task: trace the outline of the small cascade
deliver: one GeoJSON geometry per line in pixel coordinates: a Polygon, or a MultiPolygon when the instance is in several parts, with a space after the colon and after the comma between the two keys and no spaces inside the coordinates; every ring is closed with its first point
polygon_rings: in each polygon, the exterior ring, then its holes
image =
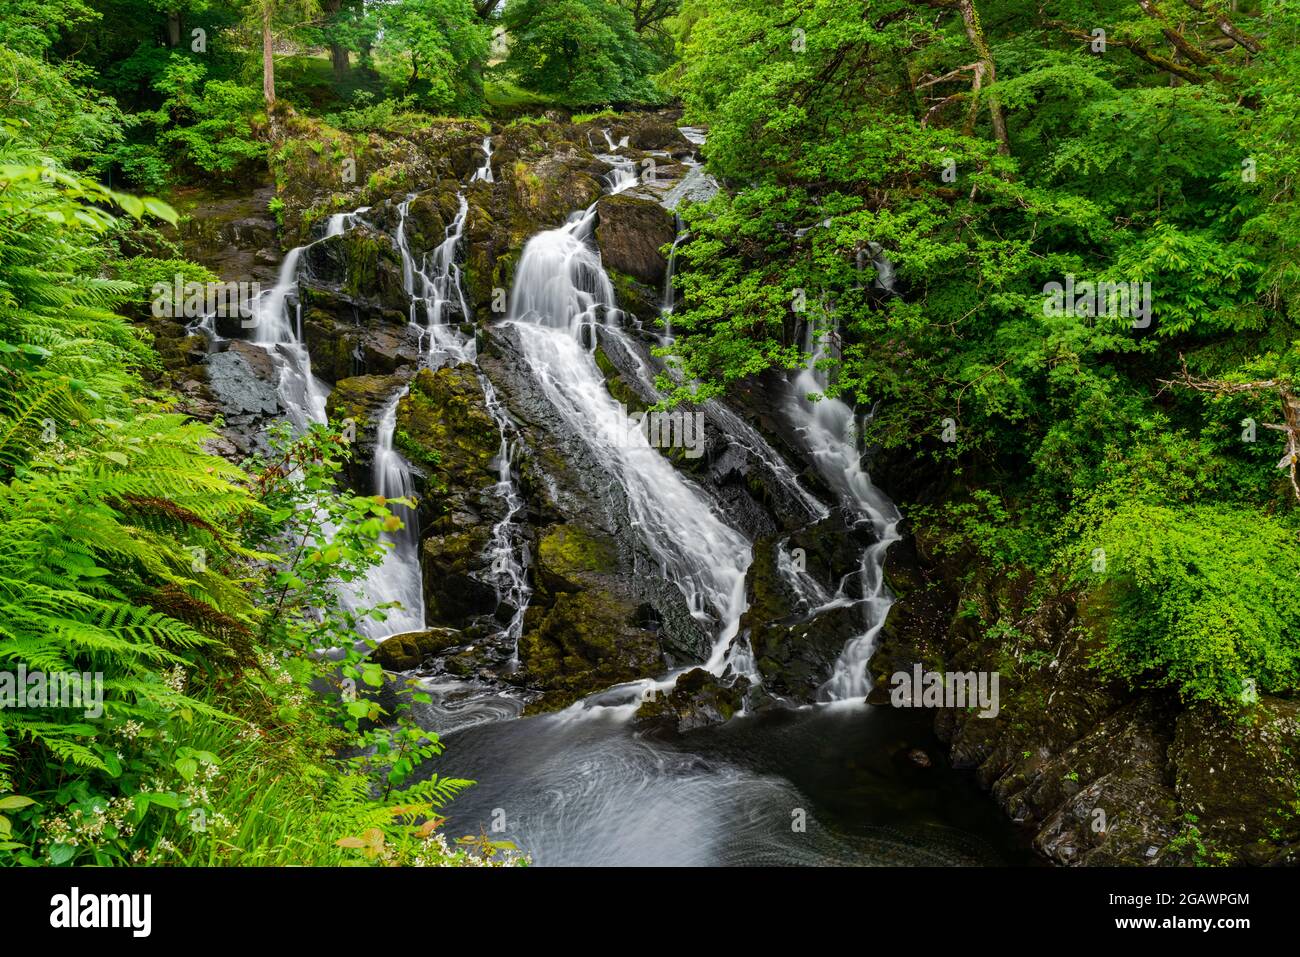
{"type": "Polygon", "coordinates": [[[330,238],[341,235],[358,222],[362,215],[370,210],[370,206],[364,206],[350,213],[336,213],[329,216],[326,223],[325,238],[330,238]]]}
{"type": "Polygon", "coordinates": [[[683,230],[683,223],[680,215],[675,213],[675,222],[674,239],[667,260],[666,272],[660,307],[660,311],[664,324],[664,336],[665,344],[671,344],[673,338],[672,333],[672,322],[671,318],[676,306],[676,290],[673,284],[675,273],[677,250],[681,242],[687,237],[683,230]]]}
{"type": "MultiPolygon", "coordinates": [[[[277,388],[281,406],[297,432],[305,430],[312,424],[327,422],[326,401],[327,389],[312,373],[311,357],[302,339],[301,305],[296,292],[304,253],[312,244],[291,249],[282,261],[275,284],[250,307],[250,341],[266,350],[277,368],[277,388]]],[[[361,630],[366,637],[376,639],[423,627],[424,615],[418,556],[418,521],[414,511],[396,505],[393,512],[404,521],[404,529],[383,535],[389,547],[381,565],[370,570],[359,593],[340,593],[340,600],[352,608],[365,608],[398,601],[402,607],[388,610],[386,622],[362,621],[361,630]]],[[[373,492],[388,498],[412,497],[414,484],[410,466],[395,449],[396,408],[405,390],[391,398],[378,422],[373,468],[373,492]]],[[[369,207],[362,207],[352,212],[332,214],[326,224],[324,240],[339,235],[356,224],[369,207]]],[[[214,342],[218,339],[209,320],[200,326],[214,342]]]]}
{"type": "Polygon", "coordinates": [[[610,128],[603,128],[602,133],[612,153],[618,150],[626,148],[629,143],[629,136],[625,135],[616,142],[613,140],[610,128]]]}
{"type": "MultiPolygon", "coordinates": [[[[398,205],[399,218],[395,238],[402,262],[404,288],[411,299],[410,321],[420,332],[422,353],[431,369],[445,364],[478,363],[475,336],[462,333],[459,325],[472,315],[465,296],[461,267],[457,258],[469,210],[467,198],[463,190],[458,194],[458,212],[446,230],[443,242],[436,249],[417,258],[410,247],[406,229],[411,196],[398,205]]],[[[517,664],[518,644],[531,591],[526,575],[527,557],[519,523],[525,504],[513,474],[513,448],[509,418],[490,381],[480,370],[477,374],[487,408],[496,423],[502,440],[497,459],[499,480],[493,490],[506,506],[504,516],[493,528],[487,555],[499,605],[513,610],[502,632],[512,647],[512,666],[517,664]]],[[[485,161],[470,181],[492,182],[490,137],[483,140],[485,161]]]]}
{"type": "Polygon", "coordinates": [[[841,599],[828,593],[827,589],[813,576],[795,562],[790,550],[788,538],[781,541],[776,548],[776,563],[778,573],[789,586],[795,598],[798,611],[808,619],[842,603],[848,603],[847,599],[841,599]]]}
{"type": "MultiPolygon", "coordinates": [[[[879,633],[894,599],[884,581],[884,561],[887,548],[901,537],[896,529],[901,516],[894,504],[874,486],[861,462],[858,431],[853,409],[841,400],[824,396],[812,402],[806,396],[824,393],[827,386],[826,372],[817,367],[828,355],[833,335],[817,336],[810,323],[804,343],[809,362],[794,380],[787,409],[818,471],[856,520],[870,527],[874,540],[863,553],[859,575],[861,602],[864,612],[864,632],[846,644],[828,681],[819,689],[819,700],[834,701],[863,698],[870,689],[867,665],[879,633]]],[[[842,589],[836,599],[844,598],[842,589]]]]}
{"type": "Polygon", "coordinates": [[[297,297],[298,272],[303,252],[308,247],[296,247],[288,252],[280,267],[275,284],[269,292],[263,294],[251,307],[251,341],[267,351],[278,366],[277,389],[282,407],[296,430],[305,430],[312,422],[326,422],[326,388],[312,374],[310,357],[302,340],[301,307],[297,297]]]}
{"type": "Polygon", "coordinates": [[[596,158],[611,165],[612,169],[603,178],[607,193],[611,195],[616,195],[635,187],[639,182],[635,164],[630,158],[611,154],[597,154],[596,158]]]}
{"type": "Polygon", "coordinates": [[[470,182],[485,182],[491,184],[495,182],[491,164],[493,154],[490,137],[485,136],[482,142],[481,147],[485,158],[482,166],[477,169],[471,178],[470,182]]]}
{"type": "MultiPolygon", "coordinates": [[[[398,601],[401,607],[389,610],[386,622],[363,622],[362,629],[367,637],[376,639],[421,629],[425,626],[424,604],[418,552],[419,546],[419,524],[416,510],[405,506],[391,506],[393,513],[405,523],[403,529],[384,533],[383,538],[390,546],[381,565],[370,569],[364,590],[368,604],[375,605],[398,601]]],[[[415,485],[410,463],[394,448],[397,408],[407,389],[402,389],[387,403],[378,421],[372,471],[374,493],[390,499],[415,497],[415,485]]]]}
{"type": "Polygon", "coordinates": [[[476,352],[474,337],[462,335],[458,326],[471,315],[463,291],[460,266],[456,260],[457,249],[461,240],[468,211],[468,202],[463,191],[458,196],[458,212],[446,230],[444,240],[433,252],[424,254],[418,261],[411,251],[406,229],[411,195],[398,205],[399,220],[394,238],[401,257],[404,289],[411,300],[409,320],[420,333],[422,350],[434,367],[447,362],[475,362],[476,352]]]}
{"type": "Polygon", "coordinates": [[[513,473],[514,445],[511,441],[509,420],[490,380],[480,373],[479,377],[484,393],[485,403],[501,434],[501,443],[496,462],[499,478],[493,492],[506,504],[506,514],[493,527],[488,551],[497,594],[498,605],[515,609],[504,631],[513,648],[510,663],[510,671],[517,670],[519,664],[518,645],[531,592],[526,573],[528,558],[525,544],[522,540],[519,518],[526,507],[513,473]]]}
{"type": "Polygon", "coordinates": [[[532,323],[572,333],[580,339],[589,336],[588,325],[604,323],[607,313],[616,311],[613,285],[603,268],[598,254],[587,242],[593,228],[596,213],[594,205],[583,212],[572,214],[565,226],[538,234],[528,241],[518,264],[511,296],[509,317],[515,321],[532,323]]]}

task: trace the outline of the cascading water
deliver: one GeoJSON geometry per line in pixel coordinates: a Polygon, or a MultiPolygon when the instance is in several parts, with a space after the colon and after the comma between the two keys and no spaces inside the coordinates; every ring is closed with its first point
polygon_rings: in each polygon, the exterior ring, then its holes
{"type": "Polygon", "coordinates": [[[462,289],[460,269],[455,257],[468,213],[468,202],[462,191],[458,196],[458,212],[446,230],[444,240],[436,249],[417,260],[410,248],[407,233],[407,221],[411,196],[398,205],[399,220],[394,238],[401,257],[404,289],[410,298],[410,323],[420,331],[423,351],[434,366],[446,361],[474,363],[475,359],[475,339],[462,335],[451,320],[464,321],[470,314],[462,289]]]}
{"type": "Polygon", "coordinates": [[[276,364],[278,372],[277,388],[282,408],[296,429],[304,431],[311,423],[326,421],[326,389],[312,374],[311,359],[301,339],[301,308],[295,293],[291,310],[290,297],[296,290],[300,262],[306,247],[296,247],[287,253],[281,265],[274,286],[251,305],[251,341],[266,350],[276,364]]]}
{"type": "Polygon", "coordinates": [[[370,210],[370,206],[366,206],[349,213],[333,213],[327,220],[324,239],[342,235],[359,221],[362,215],[370,210]]]}
{"type": "MultiPolygon", "coordinates": [[[[461,333],[456,320],[466,321],[470,316],[457,256],[468,214],[468,201],[463,190],[458,194],[458,212],[446,229],[444,240],[435,250],[417,259],[410,248],[407,226],[411,196],[398,205],[399,219],[394,238],[401,258],[404,287],[411,300],[409,321],[419,330],[426,363],[434,368],[447,363],[468,363],[476,366],[477,354],[475,337],[461,333]]],[[[503,518],[493,526],[487,557],[499,604],[514,610],[502,633],[512,646],[511,667],[517,666],[517,649],[531,590],[526,577],[526,559],[518,522],[525,506],[513,476],[509,420],[492,384],[480,370],[476,372],[488,408],[502,438],[497,460],[499,480],[493,490],[506,506],[503,518]]],[[[471,180],[492,183],[490,138],[483,139],[485,161],[471,180]]]]}
{"type": "MultiPolygon", "coordinates": [[[[367,577],[364,591],[369,604],[399,602],[401,607],[388,610],[386,622],[362,625],[368,637],[377,638],[422,629],[425,623],[423,595],[418,555],[419,528],[416,510],[403,506],[392,506],[393,513],[405,523],[401,530],[384,533],[384,539],[390,546],[381,565],[372,568],[367,577]]],[[[388,499],[413,498],[415,490],[413,474],[409,463],[394,447],[398,404],[407,392],[404,388],[390,399],[379,418],[372,468],[374,493],[388,499]]]]}
{"type": "Polygon", "coordinates": [[[613,288],[589,239],[596,214],[594,205],[562,227],[536,234],[526,245],[517,268],[508,321],[516,326],[526,363],[552,405],[584,441],[625,494],[633,531],[665,576],[680,589],[693,616],[713,627],[716,639],[707,669],[721,675],[729,665],[742,674],[753,670],[742,651],[732,645],[745,604],[745,574],[752,557],[750,543],[717,516],[702,493],[686,481],[648,441],[641,429],[629,429],[622,409],[609,394],[595,360],[581,342],[589,326],[617,317],[613,288]]]}
{"type": "Polygon", "coordinates": [[[682,227],[682,220],[679,214],[674,213],[675,222],[674,233],[674,239],[667,260],[664,286],[661,299],[660,313],[664,323],[664,334],[663,338],[668,345],[672,343],[672,315],[676,306],[676,290],[674,284],[676,261],[678,246],[686,237],[682,227]]]}
{"type": "MultiPolygon", "coordinates": [[[[626,721],[648,688],[665,689],[676,677],[615,688],[588,707],[515,720],[521,704],[500,693],[467,706],[442,703],[442,695],[465,702],[465,684],[439,677],[435,683],[436,718],[459,772],[481,782],[457,800],[452,814],[471,829],[507,810],[509,837],[540,864],[971,863],[998,861],[1004,834],[979,815],[996,813],[975,799],[976,788],[939,763],[929,785],[946,793],[943,806],[919,805],[893,760],[900,738],[913,741],[918,731],[902,730],[913,715],[885,712],[863,722],[857,713],[832,708],[761,714],[698,731],[670,745],[633,732],[626,721]],[[818,806],[799,834],[790,827],[790,808],[818,806]],[[996,852],[975,833],[991,835],[1001,846],[996,852]],[[618,697],[629,690],[638,696],[630,703],[618,697]]],[[[632,534],[718,636],[708,667],[716,674],[749,670],[748,648],[732,649],[739,617],[745,606],[744,581],[751,556],[750,543],[715,514],[704,492],[684,478],[623,419],[586,344],[631,341],[620,327],[614,292],[590,241],[595,208],[529,240],[517,267],[508,320],[531,375],[570,431],[584,443],[626,500],[632,534]]],[[[712,403],[709,412],[732,443],[740,443],[801,501],[811,522],[830,514],[756,431],[722,404],[712,403]]],[[[823,605],[838,599],[810,578],[806,605],[823,605]]],[[[498,463],[504,484],[511,445],[504,438],[498,463]]],[[[693,169],[695,188],[711,188],[711,178],[693,169]]],[[[496,396],[484,382],[489,409],[498,417],[496,396]]],[[[643,381],[654,381],[648,363],[638,372],[643,381]]],[[[924,718],[911,723],[923,734],[924,718]]]]}
{"type": "Polygon", "coordinates": [[[484,392],[485,405],[496,423],[501,436],[501,443],[496,462],[499,478],[493,492],[507,505],[505,515],[493,527],[488,552],[496,587],[498,604],[515,609],[504,633],[512,645],[510,670],[516,670],[519,664],[518,645],[531,591],[526,574],[526,554],[520,538],[519,518],[526,507],[512,472],[514,447],[509,436],[509,420],[490,380],[480,373],[479,380],[484,392]]]}
{"type": "Polygon", "coordinates": [[[491,162],[493,154],[490,137],[484,137],[481,147],[485,157],[483,165],[477,169],[471,178],[470,183],[482,181],[491,184],[495,182],[491,166],[491,162]]]}
{"type": "MultiPolygon", "coordinates": [[[[277,389],[281,407],[297,432],[315,423],[327,422],[325,386],[313,375],[311,357],[302,339],[301,306],[297,297],[297,285],[304,252],[315,243],[289,250],[281,263],[274,286],[250,307],[251,341],[266,350],[277,370],[277,389]]],[[[367,638],[377,639],[423,626],[424,616],[417,555],[418,528],[413,510],[398,509],[406,528],[385,536],[390,546],[381,565],[371,570],[358,594],[343,592],[339,599],[352,608],[368,607],[398,601],[402,607],[388,610],[384,623],[363,619],[360,627],[367,638]]],[[[393,447],[398,394],[388,403],[378,425],[374,465],[374,493],[392,498],[409,497],[415,488],[409,465],[393,447]]],[[[324,240],[340,235],[357,223],[369,207],[363,207],[353,212],[334,214],[327,220],[324,240]]],[[[333,533],[327,525],[326,536],[333,533]]]]}
{"type": "Polygon", "coordinates": [[[604,180],[609,194],[614,195],[624,192],[636,186],[639,181],[633,161],[629,158],[611,154],[598,154],[597,158],[611,165],[612,169],[605,175],[604,180]]]}
{"type": "Polygon", "coordinates": [[[870,688],[867,667],[878,634],[885,622],[893,597],[884,581],[884,558],[889,545],[901,538],[896,529],[901,517],[893,503],[875,487],[862,465],[857,425],[852,408],[839,399],[824,395],[827,384],[825,372],[819,366],[828,354],[830,336],[817,336],[810,323],[805,338],[805,350],[811,358],[794,380],[788,404],[789,413],[817,469],[857,521],[867,523],[875,539],[862,555],[860,574],[861,603],[864,610],[864,632],[847,643],[835,665],[831,677],[819,688],[819,701],[837,701],[864,698],[870,688]],[[819,400],[809,401],[808,395],[823,394],[819,400]]]}

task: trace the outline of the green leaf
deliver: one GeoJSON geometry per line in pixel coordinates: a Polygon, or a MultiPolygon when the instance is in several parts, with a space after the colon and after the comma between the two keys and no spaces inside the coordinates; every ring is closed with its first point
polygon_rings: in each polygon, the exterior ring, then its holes
{"type": "Polygon", "coordinates": [[[76,850],[71,846],[60,844],[54,844],[48,848],[47,854],[49,863],[55,866],[60,866],[70,861],[75,856],[76,850]]]}

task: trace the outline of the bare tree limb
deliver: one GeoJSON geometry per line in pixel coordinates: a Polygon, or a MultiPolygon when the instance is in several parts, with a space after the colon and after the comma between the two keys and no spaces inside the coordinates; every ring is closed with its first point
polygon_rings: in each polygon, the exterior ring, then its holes
{"type": "Polygon", "coordinates": [[[1163,385],[1185,387],[1199,392],[1220,395],[1229,395],[1275,391],[1279,397],[1284,418],[1284,424],[1262,423],[1262,427],[1274,431],[1282,432],[1286,437],[1286,450],[1277,467],[1287,469],[1296,500],[1300,502],[1300,477],[1297,473],[1300,468],[1300,400],[1291,391],[1289,383],[1273,379],[1237,383],[1195,377],[1190,374],[1185,358],[1180,354],[1181,369],[1179,378],[1168,380],[1159,380],[1163,385]]]}

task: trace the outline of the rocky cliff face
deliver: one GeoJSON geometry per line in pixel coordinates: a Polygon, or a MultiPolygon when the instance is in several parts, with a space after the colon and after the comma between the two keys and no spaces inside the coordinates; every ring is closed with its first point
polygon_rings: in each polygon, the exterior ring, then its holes
{"type": "MultiPolygon", "coordinates": [[[[1300,704],[1266,696],[1240,715],[1227,715],[1207,706],[1182,704],[1171,692],[1138,692],[1106,679],[1090,664],[1104,634],[1104,617],[1063,591],[1041,602],[1030,601],[1031,583],[1021,571],[994,572],[963,555],[939,555],[931,536],[921,532],[890,554],[889,581],[901,600],[894,606],[871,666],[878,690],[873,698],[886,707],[890,676],[919,662],[928,670],[999,672],[1000,710],[995,718],[979,717],[972,708],[938,710],[934,729],[949,745],[954,766],[971,769],[1009,816],[1030,831],[1035,849],[1062,865],[1294,864],[1300,861],[1300,820],[1295,816],[1300,789],[1300,704]]],[[[879,472],[888,483],[888,465],[879,472]]]]}

